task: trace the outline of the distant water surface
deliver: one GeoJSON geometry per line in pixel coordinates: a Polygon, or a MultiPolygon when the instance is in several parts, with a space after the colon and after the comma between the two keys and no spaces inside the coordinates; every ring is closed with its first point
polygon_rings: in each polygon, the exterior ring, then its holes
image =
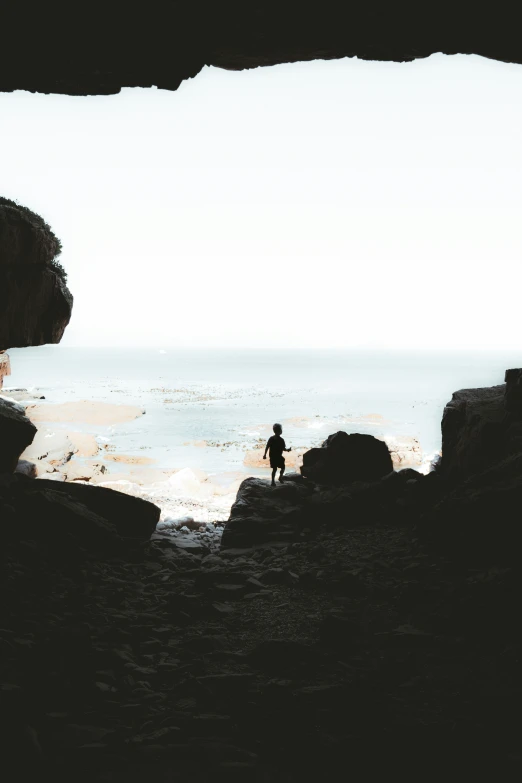
{"type": "Polygon", "coordinates": [[[13,375],[5,381],[7,387],[37,387],[46,398],[45,404],[75,400],[96,400],[141,405],[147,414],[131,423],[99,429],[98,435],[110,441],[119,453],[152,457],[160,468],[198,467],[209,473],[243,469],[245,451],[266,435],[262,425],[283,421],[285,439],[295,447],[315,445],[336,429],[366,432],[382,436],[417,436],[427,455],[440,449],[440,423],[443,407],[456,389],[502,383],[506,367],[522,365],[522,353],[439,353],[356,351],[210,351],[160,348],[78,348],[54,346],[9,350],[13,375]],[[377,414],[383,418],[352,423],[354,418],[377,414]]]}

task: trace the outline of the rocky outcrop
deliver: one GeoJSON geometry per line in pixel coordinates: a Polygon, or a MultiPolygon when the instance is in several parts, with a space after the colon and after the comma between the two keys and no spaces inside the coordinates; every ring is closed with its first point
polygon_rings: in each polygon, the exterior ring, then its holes
{"type": "Polygon", "coordinates": [[[83,505],[91,512],[106,520],[114,529],[122,540],[138,542],[147,541],[155,530],[160,516],[160,509],[152,503],[139,498],[104,487],[64,482],[57,482],[47,479],[39,479],[26,487],[26,493],[45,491],[50,491],[83,505]]]}
{"type": "Polygon", "coordinates": [[[485,470],[512,455],[522,451],[522,417],[518,414],[513,393],[511,385],[502,384],[497,386],[483,388],[462,390],[454,393],[451,401],[445,406],[442,422],[442,457],[437,469],[446,476],[454,480],[461,480],[485,470]]]}
{"type": "Polygon", "coordinates": [[[116,93],[123,87],[150,87],[175,90],[183,80],[193,77],[206,65],[235,70],[305,60],[353,57],[370,60],[410,61],[436,52],[474,54],[509,62],[522,63],[522,54],[515,31],[516,25],[502,24],[512,13],[508,6],[503,16],[494,7],[487,13],[473,13],[465,0],[442,4],[434,14],[428,9],[418,9],[405,0],[391,4],[381,0],[369,4],[349,4],[334,0],[308,6],[286,0],[266,0],[262,3],[250,3],[227,0],[220,2],[174,3],[169,0],[155,0],[150,13],[134,14],[123,4],[114,2],[87,6],[80,25],[63,11],[63,4],[55,0],[48,0],[26,13],[22,3],[7,4],[3,17],[3,28],[8,30],[0,54],[0,90],[7,91],[18,89],[79,95],[116,93]],[[60,40],[59,51],[48,46],[50,40],[60,40]]]}
{"type": "Polygon", "coordinates": [[[21,347],[59,342],[71,316],[73,298],[66,285],[63,270],[56,260],[61,250],[60,243],[44,220],[26,208],[7,199],[0,198],[0,311],[2,315],[0,322],[0,351],[12,347],[21,347]]]}
{"type": "Polygon", "coordinates": [[[0,351],[0,389],[2,389],[4,378],[11,373],[9,357],[7,353],[0,351]]]}
{"type": "Polygon", "coordinates": [[[25,415],[21,406],[4,398],[0,397],[0,473],[11,472],[15,470],[19,457],[25,449],[34,439],[36,432],[36,428],[25,415]]]}
{"type": "Polygon", "coordinates": [[[89,502],[82,503],[70,493],[57,491],[61,485],[57,482],[49,482],[27,479],[12,496],[11,503],[14,508],[17,523],[24,528],[24,535],[38,542],[53,560],[70,558],[78,556],[93,555],[97,557],[113,556],[124,550],[124,540],[118,534],[116,527],[107,514],[97,513],[89,502]]]}
{"type": "Polygon", "coordinates": [[[152,503],[105,488],[47,480],[34,479],[20,474],[11,475],[0,477],[0,514],[3,525],[0,534],[4,540],[16,546],[16,542],[21,539],[33,540],[49,558],[66,562],[68,558],[82,557],[111,558],[148,541],[155,530],[161,510],[152,503]]]}
{"type": "Polygon", "coordinates": [[[465,558],[490,562],[512,563],[518,560],[522,538],[522,528],[517,510],[522,504],[522,420],[521,369],[506,370],[505,384],[483,388],[462,390],[454,393],[444,410],[442,422],[442,457],[436,468],[436,474],[448,482],[448,492],[427,510],[419,525],[419,533],[441,552],[451,552],[465,558]]]}
{"type": "Polygon", "coordinates": [[[420,535],[441,553],[456,555],[466,560],[507,565],[519,564],[522,545],[522,527],[519,510],[522,506],[522,452],[519,452],[456,484],[450,493],[428,511],[419,526],[420,535]]]}
{"type": "Polygon", "coordinates": [[[355,481],[374,481],[379,479],[393,471],[393,464],[388,447],[384,442],[370,435],[354,433],[350,434],[340,431],[329,436],[320,448],[311,449],[303,455],[302,475],[318,483],[329,484],[348,484],[355,481]]]}
{"type": "Polygon", "coordinates": [[[319,530],[326,529],[332,531],[339,526],[343,528],[370,528],[384,524],[400,527],[411,525],[419,512],[431,506],[442,493],[443,478],[435,475],[426,477],[411,468],[387,474],[384,478],[371,482],[353,482],[349,485],[328,486],[317,485],[297,474],[288,474],[283,482],[272,488],[269,481],[250,477],[241,484],[224,530],[221,542],[221,550],[249,548],[267,544],[278,545],[317,535],[319,530]]]}
{"type": "Polygon", "coordinates": [[[230,518],[225,527],[222,539],[222,548],[236,548],[247,547],[268,541],[284,541],[292,540],[298,531],[305,499],[312,493],[312,488],[301,483],[290,481],[272,488],[266,480],[248,477],[240,486],[236,500],[231,509],[230,518]]]}
{"type": "Polygon", "coordinates": [[[242,486],[220,550],[155,535],[146,540],[159,510],[144,511],[140,501],[84,485],[69,485],[4,474],[0,478],[0,574],[2,587],[0,747],[4,768],[16,769],[17,780],[40,780],[44,771],[56,783],[101,783],[105,781],[172,780],[173,762],[178,780],[336,780],[347,764],[366,779],[418,778],[429,758],[430,770],[442,779],[449,769],[479,779],[490,769],[494,779],[514,780],[521,776],[516,716],[521,688],[519,609],[521,588],[519,507],[522,466],[520,453],[457,485],[438,471],[423,477],[413,469],[390,473],[379,481],[322,487],[294,473],[283,486],[250,478],[242,486]],[[134,514],[142,520],[128,529],[134,514]]]}

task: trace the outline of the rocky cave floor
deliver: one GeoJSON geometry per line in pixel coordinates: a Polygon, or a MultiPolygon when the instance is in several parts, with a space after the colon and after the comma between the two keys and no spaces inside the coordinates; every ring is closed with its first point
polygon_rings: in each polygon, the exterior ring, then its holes
{"type": "Polygon", "coordinates": [[[63,781],[294,781],[322,778],[359,780],[394,771],[425,779],[439,769],[448,780],[490,770],[501,780],[520,771],[519,720],[512,719],[520,710],[519,572],[512,568],[474,565],[433,555],[417,538],[412,524],[391,525],[384,519],[368,527],[351,528],[326,521],[314,530],[305,529],[294,543],[204,556],[181,551],[162,540],[152,541],[112,561],[67,562],[23,543],[4,551],[1,695],[3,763],[13,770],[5,780],[48,779],[63,781]]]}

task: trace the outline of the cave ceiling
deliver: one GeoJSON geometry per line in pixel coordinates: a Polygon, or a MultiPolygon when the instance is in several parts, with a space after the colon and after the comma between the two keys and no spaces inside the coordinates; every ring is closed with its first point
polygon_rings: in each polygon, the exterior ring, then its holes
{"type": "Polygon", "coordinates": [[[365,3],[324,0],[315,3],[292,0],[265,0],[259,3],[248,0],[150,0],[146,3],[113,0],[82,2],[55,0],[1,3],[0,91],[22,90],[75,95],[115,94],[125,87],[152,87],[175,91],[184,80],[196,76],[205,65],[237,70],[288,62],[355,57],[363,59],[404,62],[438,53],[479,55],[507,62],[522,63],[522,49],[514,2],[491,5],[459,1],[432,3],[375,0],[365,3]]]}

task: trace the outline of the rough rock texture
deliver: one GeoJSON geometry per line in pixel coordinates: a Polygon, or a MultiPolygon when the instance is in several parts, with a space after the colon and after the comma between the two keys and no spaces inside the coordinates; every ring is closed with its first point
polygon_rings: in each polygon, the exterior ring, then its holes
{"type": "Polygon", "coordinates": [[[11,371],[10,366],[9,355],[0,351],[0,389],[2,389],[3,383],[6,376],[10,375],[11,371]]]}
{"type": "Polygon", "coordinates": [[[465,0],[438,3],[436,12],[404,0],[391,4],[382,0],[367,4],[349,4],[336,0],[307,5],[291,0],[266,0],[262,4],[233,0],[181,3],[170,0],[153,0],[147,13],[134,13],[127,3],[113,0],[109,3],[96,0],[81,15],[81,24],[71,15],[64,13],[63,2],[48,0],[31,6],[30,14],[21,3],[8,3],[2,10],[2,28],[8,31],[0,51],[0,90],[8,91],[16,89],[73,94],[109,94],[128,86],[153,86],[175,90],[183,80],[195,76],[205,64],[235,70],[302,60],[327,59],[356,56],[362,59],[408,61],[428,56],[434,52],[475,54],[510,62],[522,63],[522,52],[516,32],[515,12],[509,4],[502,12],[492,9],[487,13],[476,13],[465,0]]]}
{"type": "Polygon", "coordinates": [[[266,480],[248,477],[240,486],[236,500],[231,509],[231,513],[223,534],[222,547],[242,547],[271,540],[276,541],[291,540],[297,532],[304,499],[312,492],[312,488],[296,482],[289,482],[272,488],[266,480]]]}
{"type": "Polygon", "coordinates": [[[447,482],[450,489],[433,507],[427,510],[418,527],[419,534],[440,550],[458,552],[460,557],[488,562],[492,557],[502,563],[519,562],[522,534],[518,511],[522,504],[522,412],[520,388],[521,369],[514,369],[506,371],[506,384],[487,388],[461,390],[454,393],[452,399],[444,409],[442,424],[442,457],[435,472],[447,482]]]}
{"type": "Polygon", "coordinates": [[[253,479],[240,488],[235,526],[272,527],[279,518],[294,537],[213,552],[153,534],[150,541],[126,542],[119,537],[126,512],[109,519],[83,500],[103,497],[88,486],[59,484],[9,475],[0,476],[0,574],[3,600],[0,634],[0,748],[3,768],[16,771],[11,780],[52,780],[58,783],[231,781],[287,783],[339,779],[339,770],[349,770],[352,780],[484,779],[515,780],[520,778],[521,637],[519,623],[522,572],[519,554],[521,457],[516,455],[459,485],[438,472],[422,476],[412,469],[392,473],[377,481],[321,488],[295,474],[277,488],[253,479]]]}
{"type": "Polygon", "coordinates": [[[53,558],[69,558],[79,555],[89,554],[98,557],[113,555],[123,548],[123,542],[108,514],[95,513],[90,503],[82,503],[70,493],[56,491],[62,486],[56,482],[48,482],[28,479],[20,484],[11,501],[15,511],[18,524],[24,527],[27,535],[41,542],[53,558]]]}
{"type": "Polygon", "coordinates": [[[393,462],[387,445],[382,441],[370,435],[354,433],[349,435],[345,432],[340,431],[329,436],[320,448],[312,449],[303,455],[302,475],[319,483],[332,484],[348,484],[355,481],[374,481],[393,471],[393,462]]]}
{"type": "Polygon", "coordinates": [[[160,509],[152,503],[136,497],[124,494],[108,488],[67,482],[55,482],[48,479],[40,479],[32,484],[31,491],[46,489],[68,497],[88,508],[92,512],[105,518],[115,530],[121,538],[147,541],[155,530],[160,516],[160,509]]]}
{"type": "Polygon", "coordinates": [[[239,549],[272,542],[275,546],[281,542],[298,540],[303,533],[316,531],[326,525],[341,525],[346,528],[380,524],[386,518],[388,525],[401,526],[411,524],[414,514],[429,505],[440,493],[434,483],[442,483],[440,477],[433,476],[429,479],[411,468],[402,471],[389,473],[382,480],[371,482],[353,482],[348,486],[333,486],[317,485],[297,474],[288,474],[283,482],[272,488],[269,481],[255,478],[246,479],[241,485],[221,539],[221,549],[239,549]]]}
{"type": "Polygon", "coordinates": [[[71,316],[73,299],[58,268],[53,264],[60,251],[60,244],[49,227],[39,216],[7,199],[0,198],[0,314],[0,350],[12,347],[21,347],[59,342],[71,316]]]}
{"type": "Polygon", "coordinates": [[[505,401],[506,385],[500,385],[492,387],[462,390],[454,393],[451,401],[445,406],[442,422],[442,456],[438,468],[446,476],[453,479],[461,479],[480,472],[511,455],[522,451],[522,418],[507,410],[505,401]]]}
{"type": "Polygon", "coordinates": [[[460,557],[471,562],[495,562],[504,565],[520,564],[520,553],[522,549],[522,527],[519,510],[522,506],[522,452],[519,452],[475,475],[462,482],[457,483],[456,487],[426,514],[418,528],[421,536],[440,551],[458,553],[460,557]]]}
{"type": "Polygon", "coordinates": [[[32,441],[36,433],[36,428],[24,414],[23,409],[17,404],[0,397],[0,474],[6,472],[14,472],[21,454],[32,441]]]}
{"type": "Polygon", "coordinates": [[[507,413],[517,416],[522,416],[522,369],[519,368],[515,369],[507,369],[505,375],[505,405],[507,413]]]}

